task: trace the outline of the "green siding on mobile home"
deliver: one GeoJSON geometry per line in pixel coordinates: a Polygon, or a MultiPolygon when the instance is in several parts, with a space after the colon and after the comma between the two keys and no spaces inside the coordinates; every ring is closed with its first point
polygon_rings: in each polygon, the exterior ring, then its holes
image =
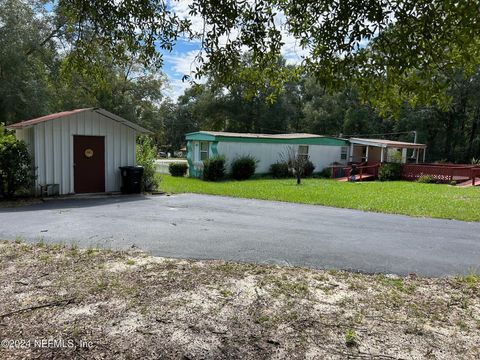
{"type": "Polygon", "coordinates": [[[258,160],[256,173],[267,173],[271,165],[276,162],[281,161],[282,155],[290,147],[307,146],[310,159],[314,164],[317,172],[334,162],[347,164],[349,144],[346,139],[310,134],[259,134],[200,131],[186,134],[187,146],[187,158],[190,169],[190,177],[201,177],[203,168],[203,160],[207,157],[223,156],[226,160],[228,172],[231,162],[236,158],[247,155],[252,156],[258,160]],[[204,150],[208,147],[208,151],[204,150]]]}

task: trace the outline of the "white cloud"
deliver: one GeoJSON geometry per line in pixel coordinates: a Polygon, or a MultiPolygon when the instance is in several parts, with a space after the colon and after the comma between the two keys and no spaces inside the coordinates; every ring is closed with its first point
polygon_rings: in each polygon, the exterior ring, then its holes
{"type": "Polygon", "coordinates": [[[194,75],[195,68],[201,64],[195,59],[199,55],[199,50],[192,50],[184,53],[174,52],[164,55],[164,60],[170,64],[173,71],[177,74],[186,75],[190,75],[190,76],[194,75]]]}
{"type": "Polygon", "coordinates": [[[281,50],[281,54],[286,60],[287,64],[300,64],[304,58],[304,57],[308,55],[308,49],[300,47],[299,40],[292,35],[282,31],[282,40],[284,44],[281,50]]]}
{"type": "Polygon", "coordinates": [[[170,78],[168,83],[163,90],[163,92],[165,96],[170,98],[174,101],[176,101],[184,92],[190,85],[191,84],[187,81],[182,81],[181,79],[171,78],[170,78]]]}
{"type": "MultiPolygon", "coordinates": [[[[172,0],[168,2],[168,5],[174,13],[182,19],[187,19],[191,21],[191,29],[194,33],[201,34],[203,31],[204,26],[204,22],[201,16],[194,16],[190,14],[191,10],[190,7],[194,1],[190,0],[172,0]]],[[[189,40],[196,43],[200,43],[200,39],[189,40]]]]}
{"type": "Polygon", "coordinates": [[[164,60],[169,79],[170,85],[165,91],[166,95],[175,100],[181,95],[183,94],[184,90],[190,86],[191,84],[189,80],[182,81],[184,74],[189,76],[198,83],[204,83],[205,79],[194,79],[196,67],[200,65],[200,64],[196,58],[200,50],[191,50],[183,53],[175,51],[164,55],[164,60]]]}

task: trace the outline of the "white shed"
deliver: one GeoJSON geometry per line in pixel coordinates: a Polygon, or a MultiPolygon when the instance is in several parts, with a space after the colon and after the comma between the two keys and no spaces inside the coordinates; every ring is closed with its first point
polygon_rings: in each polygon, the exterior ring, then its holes
{"type": "Polygon", "coordinates": [[[37,174],[36,187],[37,194],[41,186],[57,184],[60,194],[107,192],[120,192],[121,182],[119,167],[136,165],[136,135],[143,133],[149,133],[149,131],[135,124],[105,110],[97,108],[87,108],[57,113],[9,125],[8,128],[16,130],[16,137],[26,142],[34,159],[37,174]]]}

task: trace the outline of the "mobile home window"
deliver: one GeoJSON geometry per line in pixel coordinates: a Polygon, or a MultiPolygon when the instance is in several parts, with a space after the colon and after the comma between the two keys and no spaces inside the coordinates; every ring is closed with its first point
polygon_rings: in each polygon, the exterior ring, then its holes
{"type": "Polygon", "coordinates": [[[299,157],[303,157],[308,158],[308,153],[309,147],[304,145],[300,145],[298,151],[298,153],[299,157]]]}
{"type": "Polygon", "coordinates": [[[209,147],[209,146],[208,142],[201,142],[200,145],[200,159],[201,161],[206,160],[208,159],[209,147]]]}
{"type": "Polygon", "coordinates": [[[349,147],[342,147],[341,150],[341,160],[347,160],[348,148],[349,147]]]}

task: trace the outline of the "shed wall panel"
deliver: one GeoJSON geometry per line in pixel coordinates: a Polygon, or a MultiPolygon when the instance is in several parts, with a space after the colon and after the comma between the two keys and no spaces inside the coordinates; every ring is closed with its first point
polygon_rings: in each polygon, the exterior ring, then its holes
{"type": "Polygon", "coordinates": [[[39,184],[49,184],[54,183],[59,184],[61,194],[74,193],[73,135],[105,136],[105,183],[107,192],[119,191],[121,186],[119,166],[135,165],[135,147],[136,131],[111,119],[101,115],[92,110],[37,124],[31,128],[22,130],[31,130],[33,135],[35,162],[37,169],[37,189],[39,184]]]}

